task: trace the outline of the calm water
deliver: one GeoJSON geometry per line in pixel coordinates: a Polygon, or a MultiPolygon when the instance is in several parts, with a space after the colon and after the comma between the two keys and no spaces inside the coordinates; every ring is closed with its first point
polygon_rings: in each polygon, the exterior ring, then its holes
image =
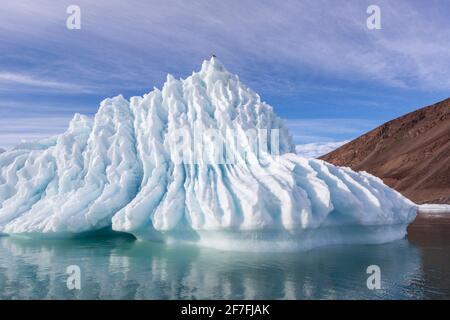
{"type": "Polygon", "coordinates": [[[7,299],[240,299],[409,299],[450,298],[450,219],[421,219],[412,226],[408,239],[382,245],[336,246],[311,250],[307,252],[266,254],[221,252],[216,250],[138,242],[123,236],[70,240],[29,240],[6,237],[0,237],[0,299],[7,299]],[[69,291],[66,285],[66,268],[70,265],[79,265],[81,269],[81,290],[69,291]],[[381,290],[369,290],[366,286],[366,267],[375,264],[381,267],[381,290]]]}

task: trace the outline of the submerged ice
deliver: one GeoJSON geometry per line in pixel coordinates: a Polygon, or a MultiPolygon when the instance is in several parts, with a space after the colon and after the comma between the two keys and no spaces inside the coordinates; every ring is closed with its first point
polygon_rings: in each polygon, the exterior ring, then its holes
{"type": "Polygon", "coordinates": [[[200,71],[183,80],[178,80],[169,75],[162,89],[155,89],[142,97],[133,97],[128,101],[121,96],[104,100],[94,119],[76,114],[66,132],[56,137],[31,143],[24,143],[11,150],[0,154],[0,233],[11,234],[67,235],[111,227],[115,230],[133,233],[137,238],[193,241],[207,245],[251,250],[254,245],[285,247],[293,246],[308,247],[331,243],[354,242],[383,242],[404,237],[407,225],[415,218],[416,205],[384,184],[381,180],[365,172],[357,173],[348,168],[337,167],[320,160],[305,158],[297,155],[289,133],[269,105],[261,101],[259,96],[240,82],[238,77],[228,72],[216,58],[204,62],[200,71]],[[266,140],[255,151],[247,133],[252,130],[267,133],[266,140]],[[225,153],[234,161],[218,160],[216,153],[197,154],[210,149],[222,151],[222,146],[229,147],[225,153]],[[201,132],[199,140],[182,134],[201,132]],[[207,141],[207,130],[214,130],[215,136],[207,141]],[[186,144],[183,149],[177,149],[180,138],[186,144]],[[232,148],[237,144],[244,148],[232,148]]]}

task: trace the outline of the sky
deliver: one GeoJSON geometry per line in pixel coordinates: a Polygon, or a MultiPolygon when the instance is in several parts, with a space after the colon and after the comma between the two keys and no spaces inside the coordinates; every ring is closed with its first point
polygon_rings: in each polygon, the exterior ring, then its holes
{"type": "Polygon", "coordinates": [[[163,84],[167,73],[184,78],[200,68],[202,61],[214,53],[229,71],[239,75],[241,81],[258,93],[285,121],[298,145],[308,144],[309,153],[316,145],[319,151],[354,138],[389,120],[424,106],[432,104],[450,96],[450,7],[448,0],[347,1],[343,0],[274,1],[254,0],[157,1],[71,0],[10,1],[0,0],[0,148],[9,149],[22,140],[31,140],[61,133],[75,112],[94,116],[101,99],[122,94],[126,97],[144,94],[163,84]],[[81,8],[81,30],[70,30],[66,27],[67,7],[74,4],[81,8]],[[381,30],[367,28],[368,5],[379,5],[381,16],[381,30]]]}

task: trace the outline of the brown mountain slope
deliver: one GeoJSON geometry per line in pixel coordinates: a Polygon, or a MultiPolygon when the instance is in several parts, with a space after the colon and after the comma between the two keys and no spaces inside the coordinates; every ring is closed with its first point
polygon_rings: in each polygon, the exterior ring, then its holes
{"type": "Polygon", "coordinates": [[[450,204],[450,98],[434,105],[420,109],[388,122],[320,158],[338,166],[347,166],[359,171],[363,170],[382,178],[385,183],[417,203],[445,203],[450,204]]]}

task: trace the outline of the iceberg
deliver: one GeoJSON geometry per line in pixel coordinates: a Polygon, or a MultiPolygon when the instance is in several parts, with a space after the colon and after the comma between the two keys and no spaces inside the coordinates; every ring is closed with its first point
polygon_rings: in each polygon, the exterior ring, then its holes
{"type": "Polygon", "coordinates": [[[155,88],[150,93],[127,100],[121,95],[103,100],[94,119],[76,113],[65,133],[49,139],[23,144],[0,154],[0,233],[13,235],[66,236],[108,228],[133,234],[136,238],[171,242],[180,241],[233,250],[279,250],[305,248],[337,243],[381,243],[405,237],[407,226],[415,217],[418,206],[370,174],[336,166],[317,159],[309,159],[295,154],[295,147],[290,134],[272,108],[213,57],[203,62],[201,70],[184,79],[176,79],[169,74],[162,89],[155,88]]]}
{"type": "Polygon", "coordinates": [[[448,204],[422,204],[418,206],[418,212],[428,214],[450,214],[450,205],[448,204]]]}

